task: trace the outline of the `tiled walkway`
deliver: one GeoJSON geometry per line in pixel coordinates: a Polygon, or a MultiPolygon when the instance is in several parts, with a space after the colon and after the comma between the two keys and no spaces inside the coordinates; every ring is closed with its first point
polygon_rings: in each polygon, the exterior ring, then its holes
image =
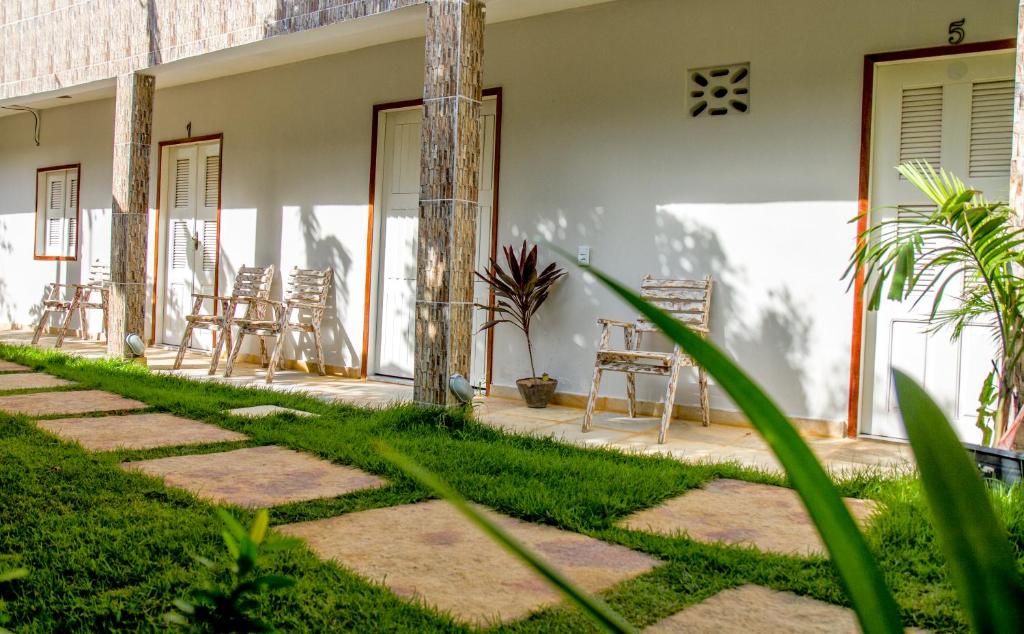
{"type": "MultiPolygon", "coordinates": [[[[369,581],[383,584],[398,596],[431,605],[468,624],[484,626],[522,618],[563,600],[545,581],[486,536],[445,501],[431,501],[355,512],[320,520],[280,526],[274,530],[303,539],[323,559],[334,560],[369,581]]],[[[256,508],[333,497],[388,484],[383,478],[284,447],[262,446],[122,463],[122,468],[161,478],[167,486],[180,487],[212,502],[256,508]]],[[[698,541],[735,544],[798,555],[822,553],[804,509],[789,489],[721,479],[620,521],[626,529],[685,536],[698,541]],[[706,511],[716,511],[709,524],[706,511]],[[786,535],[781,543],[772,534],[786,535]]],[[[0,410],[38,417],[38,427],[92,451],[126,448],[180,447],[191,443],[247,440],[245,435],[163,413],[121,413],[146,408],[147,404],[97,390],[64,390],[3,396],[0,386],[0,410]],[[53,418],[68,411],[92,415],[79,418],[53,418]]],[[[749,630],[817,632],[858,631],[851,611],[809,598],[755,586],[744,586],[724,591],[655,624],[652,632],[745,632],[749,630]]],[[[602,592],[623,581],[645,574],[662,564],[655,557],[556,527],[534,524],[482,509],[513,535],[589,592],[602,592]]],[[[8,378],[6,392],[26,383],[45,385],[48,375],[8,364],[0,368],[0,377],[8,378]]],[[[862,522],[868,521],[874,505],[852,499],[848,503],[862,522]]],[[[516,420],[514,403],[498,409],[490,400],[482,405],[516,420]]],[[[569,412],[554,413],[571,421],[569,412]]],[[[66,388],[64,382],[50,388],[66,388]]]]}
{"type": "MultiPolygon", "coordinates": [[[[744,465],[775,470],[779,467],[771,452],[753,428],[719,425],[704,427],[692,421],[676,420],[671,426],[668,443],[657,444],[657,418],[633,418],[613,412],[597,412],[593,430],[587,433],[581,432],[582,410],[554,405],[544,409],[528,409],[520,401],[490,397],[478,397],[474,403],[477,417],[484,423],[516,433],[550,436],[562,441],[587,446],[605,446],[646,454],[663,455],[686,461],[734,461],[744,465]]],[[[288,370],[275,373],[274,390],[299,390],[327,400],[335,400],[361,406],[382,406],[412,400],[412,387],[407,384],[357,380],[288,370]]],[[[910,463],[910,450],[903,444],[872,440],[807,437],[808,442],[823,464],[838,475],[866,468],[902,468],[910,463]]],[[[239,363],[233,377],[226,379],[219,375],[214,379],[237,385],[266,387],[264,370],[256,365],[239,363]]],[[[147,362],[154,371],[170,373],[176,350],[154,346],[147,351],[147,362]]],[[[68,338],[64,343],[63,351],[91,358],[103,357],[104,344],[68,338]]],[[[201,380],[207,380],[208,356],[189,353],[179,374],[201,380]]],[[[27,345],[32,338],[29,331],[0,332],[0,341],[27,345]]],[[[51,346],[54,339],[50,337],[41,341],[41,346],[51,346]]]]}

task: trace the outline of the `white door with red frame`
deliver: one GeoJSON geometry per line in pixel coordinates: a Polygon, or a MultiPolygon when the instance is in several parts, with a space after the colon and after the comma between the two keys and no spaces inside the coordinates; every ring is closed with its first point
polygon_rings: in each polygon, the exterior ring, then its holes
{"type": "MultiPolygon", "coordinates": [[[[895,166],[910,160],[924,160],[963,179],[969,186],[983,191],[989,200],[1006,200],[1008,193],[1012,121],[1014,57],[1011,51],[878,65],[875,73],[870,205],[870,222],[876,223],[900,213],[927,212],[935,207],[895,170],[895,166]]],[[[975,426],[981,388],[997,352],[988,323],[969,324],[959,342],[951,342],[949,329],[929,332],[928,319],[936,287],[927,294],[901,302],[885,300],[878,311],[866,313],[861,431],[869,435],[899,439],[907,438],[891,385],[891,367],[903,370],[922,383],[947,414],[963,441],[978,443],[983,433],[975,426]]],[[[957,280],[943,293],[943,303],[948,305],[962,290],[963,280],[957,280]]]]}
{"type": "MultiPolygon", "coordinates": [[[[413,378],[415,331],[416,266],[418,243],[418,213],[422,108],[416,107],[381,113],[381,131],[378,143],[378,170],[377,197],[380,220],[377,247],[378,254],[374,337],[371,372],[376,375],[406,379],[413,378]]],[[[479,186],[476,246],[476,266],[478,270],[487,267],[491,249],[493,199],[495,186],[496,98],[485,98],[481,110],[481,165],[479,186]]],[[[488,333],[474,334],[470,379],[476,387],[485,387],[488,352],[488,333]]],[[[486,285],[478,281],[475,287],[475,302],[487,303],[489,294],[486,285]]],[[[486,320],[486,312],[477,308],[474,312],[474,333],[486,320]]]]}
{"type": "MultiPolygon", "coordinates": [[[[166,149],[165,168],[161,181],[165,184],[161,193],[164,222],[160,232],[164,237],[164,294],[162,342],[171,345],[179,345],[186,325],[185,317],[191,312],[193,304],[192,293],[213,295],[217,271],[218,229],[218,211],[220,195],[220,142],[214,141],[201,143],[172,146],[166,149]]],[[[196,330],[192,338],[192,347],[202,350],[212,349],[211,334],[208,330],[196,330]]],[[[208,311],[213,307],[208,301],[203,308],[208,311]]]]}

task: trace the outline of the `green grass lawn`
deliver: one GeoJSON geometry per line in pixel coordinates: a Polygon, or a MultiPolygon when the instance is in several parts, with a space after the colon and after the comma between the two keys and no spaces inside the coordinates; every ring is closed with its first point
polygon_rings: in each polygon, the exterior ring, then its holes
{"type": "MultiPolygon", "coordinates": [[[[308,396],[226,386],[151,374],[143,368],[115,362],[82,360],[50,352],[0,345],[0,356],[78,382],[80,388],[103,389],[146,402],[153,409],[212,423],[250,435],[251,441],[183,448],[92,453],[37,430],[28,417],[0,414],[0,571],[21,565],[30,569],[30,577],[0,586],[0,613],[15,632],[164,630],[162,615],[206,575],[192,555],[222,558],[221,527],[213,506],[143,475],[124,472],[118,466],[121,461],[270,444],[285,446],[385,476],[391,484],[383,488],[325,500],[279,506],[271,510],[272,524],[288,523],[423,500],[430,496],[378,456],[373,444],[381,440],[442,476],[467,497],[506,514],[575,531],[652,554],[666,562],[647,575],[619,584],[604,597],[636,625],[645,626],[727,587],[752,582],[839,604],[847,604],[830,563],[822,559],[765,555],[746,548],[702,545],[683,538],[665,538],[614,528],[615,520],[721,476],[784,485],[778,477],[730,465],[685,465],[674,460],[571,447],[553,441],[503,434],[459,414],[404,406],[375,411],[325,402],[308,396]],[[224,408],[273,404],[315,412],[314,420],[282,415],[256,420],[223,415],[224,408]]],[[[296,577],[297,587],[263,598],[258,614],[284,631],[466,631],[470,629],[426,607],[412,605],[303,549],[271,555],[265,569],[296,577]]],[[[843,495],[876,498],[886,505],[869,530],[869,540],[899,601],[906,624],[936,630],[962,630],[966,628],[927,521],[927,513],[916,480],[866,475],[838,483],[843,495]]],[[[522,632],[591,631],[586,619],[569,608],[552,608],[498,630],[522,632]]],[[[1019,489],[996,495],[1020,559],[1024,562],[1024,498],[1019,489]]]]}

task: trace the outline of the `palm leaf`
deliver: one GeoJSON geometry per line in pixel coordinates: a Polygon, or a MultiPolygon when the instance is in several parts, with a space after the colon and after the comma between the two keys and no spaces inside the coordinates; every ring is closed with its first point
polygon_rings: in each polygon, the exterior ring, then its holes
{"type": "Polygon", "coordinates": [[[989,497],[976,468],[968,458],[950,424],[936,403],[906,374],[894,369],[894,385],[900,409],[913,450],[939,542],[948,563],[952,579],[974,632],[1017,633],[1024,622],[1024,588],[1010,542],[989,501],[989,497]]]}

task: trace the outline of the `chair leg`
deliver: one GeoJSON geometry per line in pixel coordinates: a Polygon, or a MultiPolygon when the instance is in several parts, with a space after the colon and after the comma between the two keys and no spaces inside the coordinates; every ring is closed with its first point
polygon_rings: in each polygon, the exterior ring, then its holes
{"type": "Polygon", "coordinates": [[[702,411],[702,418],[703,426],[710,426],[710,408],[709,389],[706,371],[702,367],[698,367],[698,377],[700,397],[700,403],[702,411]]]}
{"type": "MultiPolygon", "coordinates": [[[[216,343],[212,351],[212,357],[208,371],[208,375],[213,376],[216,372],[218,367],[221,354],[224,347],[226,337],[224,328],[220,331],[215,333],[216,343]]],[[[228,343],[228,348],[230,352],[230,343],[228,343]]]]}
{"type": "Polygon", "coordinates": [[[283,347],[285,336],[285,330],[280,330],[277,335],[277,338],[273,348],[267,369],[266,382],[268,384],[272,383],[275,371],[281,359],[281,352],[283,347]]]}
{"type": "Polygon", "coordinates": [[[636,417],[636,374],[631,372],[626,375],[626,388],[628,404],[628,414],[631,419],[636,417]]]}
{"type": "Polygon", "coordinates": [[[266,343],[266,339],[263,335],[259,337],[260,353],[260,358],[262,367],[267,367],[268,363],[268,356],[266,343]]]}
{"type": "Polygon", "coordinates": [[[602,374],[602,370],[600,366],[596,366],[594,372],[593,380],[591,390],[589,395],[581,429],[585,432],[589,431],[592,426],[593,415],[595,408],[602,374]]]}
{"type": "Polygon", "coordinates": [[[70,327],[73,316],[78,311],[78,307],[74,302],[71,307],[66,312],[60,328],[55,346],[57,348],[61,348],[66,334],[70,327]]]}
{"type": "Polygon", "coordinates": [[[176,355],[175,361],[172,367],[176,370],[181,368],[183,362],[184,356],[191,341],[191,338],[194,327],[193,323],[189,322],[186,327],[176,355]]]}
{"type": "Polygon", "coordinates": [[[83,305],[79,310],[79,316],[80,322],[81,334],[80,338],[84,340],[88,340],[89,336],[87,310],[83,305]]]}
{"type": "Polygon", "coordinates": [[[225,378],[230,377],[232,375],[236,358],[239,353],[243,343],[245,334],[241,329],[234,338],[234,344],[228,357],[224,375],[225,378]]]}
{"type": "Polygon", "coordinates": [[[322,376],[326,375],[326,371],[321,338],[319,327],[314,327],[313,333],[317,355],[317,362],[319,370],[319,374],[322,376]]]}
{"type": "Polygon", "coordinates": [[[680,364],[674,363],[669,375],[669,380],[665,396],[663,413],[659,433],[658,443],[662,444],[666,441],[668,431],[672,418],[674,407],[674,401],[680,370],[680,364]]]}
{"type": "Polygon", "coordinates": [[[41,315],[34,332],[33,338],[31,342],[33,345],[37,345],[47,321],[48,316],[51,311],[44,308],[41,315]]]}

